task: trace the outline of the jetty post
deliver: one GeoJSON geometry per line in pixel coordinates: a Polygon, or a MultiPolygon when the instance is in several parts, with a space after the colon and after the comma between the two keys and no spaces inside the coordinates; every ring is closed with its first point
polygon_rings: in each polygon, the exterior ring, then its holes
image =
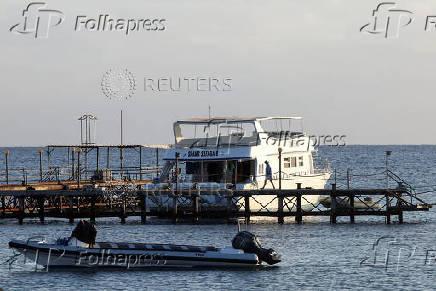
{"type": "MultiPolygon", "coordinates": [[[[296,213],[295,220],[297,223],[301,223],[302,221],[302,197],[301,193],[297,193],[296,198],[296,206],[297,208],[296,213]]],[[[296,183],[297,185],[297,189],[300,190],[302,184],[300,183],[296,183]]]]}
{"type": "Polygon", "coordinates": [[[5,203],[6,203],[5,195],[3,195],[1,196],[2,210],[2,218],[4,218],[6,213],[6,207],[5,203]]]}
{"type": "Polygon", "coordinates": [[[245,222],[246,224],[250,223],[250,212],[251,214],[250,205],[250,198],[249,194],[246,194],[244,197],[244,212],[245,222]]]}
{"type": "Polygon", "coordinates": [[[146,223],[147,216],[146,211],[146,207],[147,195],[148,194],[141,190],[140,191],[139,189],[138,194],[140,201],[140,209],[141,223],[144,224],[146,223]]]}
{"type": "Polygon", "coordinates": [[[69,199],[69,214],[68,212],[69,223],[72,224],[74,223],[74,196],[70,196],[69,199]]]}
{"type": "Polygon", "coordinates": [[[336,201],[337,203],[336,196],[336,184],[333,183],[332,186],[331,195],[330,193],[331,204],[330,219],[330,223],[335,224],[336,222],[336,201]]]}
{"type": "Polygon", "coordinates": [[[44,207],[45,201],[45,197],[43,196],[37,198],[38,202],[38,214],[40,221],[41,224],[43,224],[45,219],[45,215],[44,217],[45,211],[44,207]]]}
{"type": "Polygon", "coordinates": [[[94,222],[95,224],[96,212],[95,202],[96,198],[94,193],[91,197],[91,203],[90,216],[90,220],[93,224],[94,222]]]}
{"type": "Polygon", "coordinates": [[[233,195],[230,193],[229,193],[225,196],[227,196],[226,215],[226,222],[229,223],[231,222],[232,214],[232,209],[233,205],[232,201],[233,199],[233,195]]]}
{"type": "Polygon", "coordinates": [[[18,218],[20,226],[21,225],[23,224],[23,220],[25,215],[24,208],[25,199],[24,195],[22,195],[18,197],[19,211],[18,218]]]}
{"type": "Polygon", "coordinates": [[[122,198],[121,205],[121,212],[120,214],[121,224],[125,224],[126,222],[127,215],[126,210],[127,195],[125,193],[122,198]]]}

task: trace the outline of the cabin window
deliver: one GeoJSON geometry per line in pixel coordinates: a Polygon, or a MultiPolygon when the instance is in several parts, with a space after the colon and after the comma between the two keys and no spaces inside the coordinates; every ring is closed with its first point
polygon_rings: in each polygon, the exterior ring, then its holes
{"type": "Polygon", "coordinates": [[[288,158],[284,158],[284,168],[290,168],[290,157],[286,157],[288,158]]]}
{"type": "Polygon", "coordinates": [[[296,157],[292,157],[291,160],[291,167],[296,167],[297,166],[296,157]]]}
{"type": "Polygon", "coordinates": [[[302,167],[303,165],[303,156],[301,156],[298,158],[299,166],[302,167]]]}
{"type": "Polygon", "coordinates": [[[259,173],[261,176],[264,172],[264,164],[262,163],[260,164],[259,165],[259,173]]]}

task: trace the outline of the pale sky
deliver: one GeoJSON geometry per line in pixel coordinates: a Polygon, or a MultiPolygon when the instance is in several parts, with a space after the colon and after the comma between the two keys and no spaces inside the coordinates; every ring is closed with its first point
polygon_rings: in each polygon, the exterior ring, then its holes
{"type": "Polygon", "coordinates": [[[387,39],[382,36],[359,32],[362,26],[372,21],[372,12],[381,1],[355,0],[307,0],[303,1],[231,0],[158,0],[46,1],[47,9],[61,10],[66,18],[59,26],[51,27],[47,39],[36,39],[31,35],[16,34],[9,31],[12,26],[23,21],[22,12],[31,1],[1,0],[0,5],[0,87],[0,146],[23,146],[78,143],[80,135],[78,117],[87,112],[97,116],[97,143],[119,143],[119,110],[124,110],[124,143],[156,144],[172,142],[172,122],[177,119],[207,116],[209,103],[215,116],[303,116],[305,129],[308,133],[346,135],[349,144],[436,144],[436,137],[434,133],[436,100],[434,96],[436,57],[436,31],[425,31],[426,16],[436,14],[435,0],[396,1],[398,9],[412,10],[414,21],[410,24],[400,28],[399,37],[387,39]],[[219,92],[144,92],[144,77],[198,77],[231,78],[231,91],[219,92]],[[118,31],[73,31],[77,15],[96,18],[101,14],[108,14],[113,18],[136,19],[142,18],[165,19],[165,31],[136,31],[126,35],[118,31]],[[103,95],[100,84],[104,73],[111,69],[129,69],[135,77],[138,86],[133,96],[125,101],[113,101],[103,95]]]}

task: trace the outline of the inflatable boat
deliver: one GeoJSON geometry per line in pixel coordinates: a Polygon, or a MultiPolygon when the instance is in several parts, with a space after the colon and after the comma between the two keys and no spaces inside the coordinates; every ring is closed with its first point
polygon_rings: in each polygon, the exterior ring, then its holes
{"type": "Polygon", "coordinates": [[[280,256],[272,249],[262,248],[258,238],[252,233],[245,231],[239,231],[232,241],[232,247],[220,248],[209,246],[202,246],[167,244],[119,242],[95,242],[97,230],[94,224],[81,220],[73,231],[70,237],[58,239],[55,243],[47,243],[43,238],[35,237],[25,240],[13,240],[9,241],[9,247],[24,255],[26,259],[34,261],[36,265],[40,265],[46,268],[133,268],[156,267],[171,267],[175,268],[184,267],[255,267],[265,263],[271,265],[281,262],[280,256]]]}

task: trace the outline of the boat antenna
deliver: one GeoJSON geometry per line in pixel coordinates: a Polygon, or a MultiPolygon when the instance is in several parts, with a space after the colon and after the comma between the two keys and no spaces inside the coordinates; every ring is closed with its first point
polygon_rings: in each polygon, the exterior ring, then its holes
{"type": "Polygon", "coordinates": [[[123,145],[123,111],[121,108],[120,117],[120,145],[123,145]]]}
{"type": "Polygon", "coordinates": [[[208,111],[209,121],[211,118],[211,105],[209,105],[208,107],[208,111]]]}

